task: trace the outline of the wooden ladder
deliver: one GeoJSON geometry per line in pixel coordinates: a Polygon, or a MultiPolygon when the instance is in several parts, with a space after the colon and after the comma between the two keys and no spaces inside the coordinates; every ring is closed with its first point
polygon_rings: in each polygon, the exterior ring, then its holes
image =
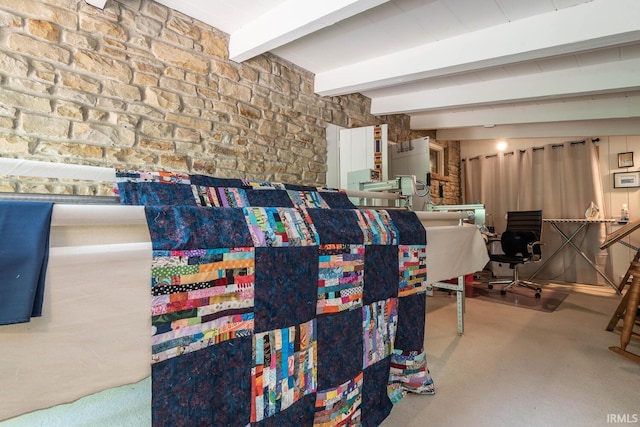
{"type": "Polygon", "coordinates": [[[640,364],[640,355],[627,351],[626,348],[632,337],[636,338],[640,338],[640,334],[634,333],[633,328],[634,324],[640,320],[638,316],[640,305],[640,272],[639,251],[631,264],[627,273],[632,276],[632,280],[628,290],[619,305],[614,316],[608,325],[612,328],[607,330],[620,329],[621,333],[619,347],[611,346],[609,349],[634,361],[640,364]],[[615,327],[620,319],[624,320],[621,328],[615,327]]]}

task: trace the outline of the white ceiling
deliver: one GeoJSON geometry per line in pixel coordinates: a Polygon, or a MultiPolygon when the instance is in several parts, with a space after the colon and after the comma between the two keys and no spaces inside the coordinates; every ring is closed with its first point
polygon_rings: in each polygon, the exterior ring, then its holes
{"type": "Polygon", "coordinates": [[[267,50],[316,74],[315,91],[322,95],[338,95],[359,92],[372,99],[372,113],[378,115],[405,113],[411,115],[411,128],[443,130],[504,127],[526,124],[606,120],[629,121],[640,124],[640,0],[257,0],[156,0],[160,3],[214,26],[230,35],[230,59],[241,62],[267,50]]]}

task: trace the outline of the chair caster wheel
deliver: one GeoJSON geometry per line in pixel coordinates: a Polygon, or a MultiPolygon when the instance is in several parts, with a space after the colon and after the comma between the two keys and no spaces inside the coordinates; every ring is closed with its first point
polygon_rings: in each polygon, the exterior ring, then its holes
{"type": "Polygon", "coordinates": [[[500,293],[502,295],[506,295],[507,292],[505,290],[501,290],[500,293]]]}
{"type": "Polygon", "coordinates": [[[535,298],[539,299],[540,297],[541,299],[541,294],[537,292],[535,294],[535,298]]]}
{"type": "Polygon", "coordinates": [[[493,289],[493,284],[488,284],[488,289],[493,289]]]}

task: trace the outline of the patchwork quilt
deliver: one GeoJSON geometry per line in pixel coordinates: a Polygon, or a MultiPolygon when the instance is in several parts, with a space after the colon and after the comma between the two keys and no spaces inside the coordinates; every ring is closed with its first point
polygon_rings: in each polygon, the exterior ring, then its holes
{"type": "Polygon", "coordinates": [[[377,426],[389,415],[393,405],[408,392],[434,394],[423,347],[425,319],[426,263],[426,232],[414,213],[408,211],[356,209],[344,192],[324,188],[193,175],[120,171],[118,175],[118,191],[123,204],[144,205],[153,247],[151,295],[152,337],[152,418],[154,426],[377,426]]]}

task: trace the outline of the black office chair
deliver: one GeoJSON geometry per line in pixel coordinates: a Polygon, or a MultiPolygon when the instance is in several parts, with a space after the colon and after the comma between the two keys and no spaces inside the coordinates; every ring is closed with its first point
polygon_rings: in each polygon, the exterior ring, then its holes
{"type": "Polygon", "coordinates": [[[536,210],[534,211],[512,211],[507,213],[507,224],[506,229],[501,236],[501,246],[504,254],[490,254],[490,260],[502,263],[508,264],[514,271],[512,280],[493,281],[488,284],[488,289],[493,289],[493,284],[507,284],[500,291],[502,295],[505,295],[508,289],[514,286],[519,286],[535,290],[535,297],[540,299],[541,289],[538,284],[528,281],[519,279],[518,274],[518,265],[527,263],[538,262],[541,258],[541,244],[540,239],[542,227],[542,210],[536,210]]]}

